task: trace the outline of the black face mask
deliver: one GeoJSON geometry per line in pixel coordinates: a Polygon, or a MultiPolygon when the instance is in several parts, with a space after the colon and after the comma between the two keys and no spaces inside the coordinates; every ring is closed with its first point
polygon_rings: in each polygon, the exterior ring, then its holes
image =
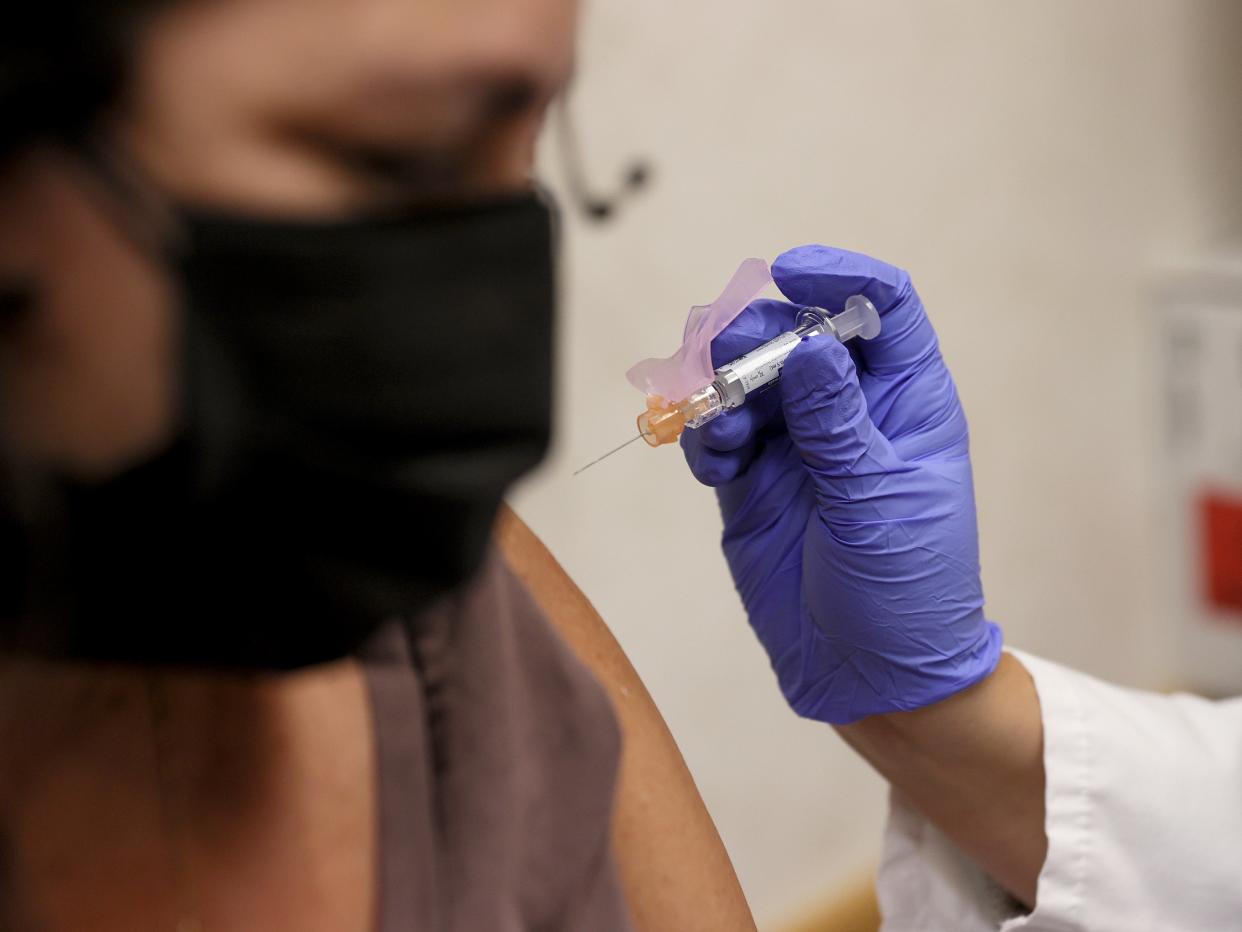
{"type": "Polygon", "coordinates": [[[324,224],[185,214],[187,245],[179,264],[183,309],[181,429],[171,447],[113,480],[88,485],[49,475],[14,475],[0,503],[6,582],[0,590],[0,635],[7,647],[66,657],[238,666],[292,667],[344,656],[388,617],[415,613],[468,578],[480,563],[503,492],[543,457],[550,435],[554,284],[551,213],[540,197],[525,195],[465,208],[324,224]]]}

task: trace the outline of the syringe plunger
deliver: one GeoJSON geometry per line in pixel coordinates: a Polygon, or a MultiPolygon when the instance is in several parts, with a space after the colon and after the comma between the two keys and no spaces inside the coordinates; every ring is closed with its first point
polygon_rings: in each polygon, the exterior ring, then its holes
{"type": "Polygon", "coordinates": [[[861,295],[855,295],[848,298],[841,313],[829,319],[840,342],[845,342],[856,336],[864,340],[870,340],[879,334],[881,325],[879,315],[873,304],[861,295]]]}

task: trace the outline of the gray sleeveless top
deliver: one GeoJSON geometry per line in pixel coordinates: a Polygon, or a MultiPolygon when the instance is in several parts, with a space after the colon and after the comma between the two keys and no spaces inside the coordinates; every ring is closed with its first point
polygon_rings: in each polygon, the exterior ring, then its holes
{"type": "Polygon", "coordinates": [[[385,932],[625,932],[631,930],[610,849],[610,822],[619,756],[620,733],[606,696],[585,668],[573,657],[499,555],[494,553],[472,585],[411,622],[393,622],[379,631],[360,653],[372,701],[378,759],[379,845],[378,930],[385,932]]]}

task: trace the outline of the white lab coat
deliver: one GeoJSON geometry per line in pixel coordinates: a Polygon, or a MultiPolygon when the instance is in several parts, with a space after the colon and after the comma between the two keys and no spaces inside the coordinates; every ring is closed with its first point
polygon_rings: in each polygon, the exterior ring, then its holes
{"type": "Polygon", "coordinates": [[[1036,910],[1027,916],[894,792],[878,886],[886,932],[1012,932],[1228,932],[1242,929],[1242,699],[1215,703],[1188,695],[1166,696],[1120,688],[1038,658],[1014,652],[1034,678],[1041,702],[1045,744],[1047,858],[1039,878],[1036,910]]]}

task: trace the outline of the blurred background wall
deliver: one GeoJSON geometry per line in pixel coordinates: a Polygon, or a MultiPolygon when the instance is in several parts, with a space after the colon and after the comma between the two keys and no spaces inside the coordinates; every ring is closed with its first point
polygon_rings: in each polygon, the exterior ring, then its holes
{"type": "MultiPolygon", "coordinates": [[[[676,449],[634,446],[574,479],[571,471],[628,437],[642,399],[622,378],[633,361],[673,350],[688,306],[713,300],[740,260],[815,240],[870,253],[909,269],[933,317],[972,424],[984,573],[990,615],[1005,626],[1009,642],[1124,683],[1158,686],[1168,682],[1158,580],[1155,345],[1149,298],[1154,269],[1226,239],[1242,217],[1242,5],[1233,0],[686,0],[596,0],[586,8],[579,79],[572,99],[586,166],[597,186],[610,187],[633,155],[652,160],[654,183],[607,225],[591,226],[567,209],[558,441],[552,460],[514,496],[517,509],[546,541],[613,627],[664,711],[716,820],[760,921],[769,928],[850,884],[874,863],[883,819],[885,788],[826,727],[800,721],[787,711],[737,601],[718,547],[719,522],[713,496],[690,478],[676,449]]],[[[556,189],[564,177],[554,146],[545,144],[546,177],[556,189]]]]}

